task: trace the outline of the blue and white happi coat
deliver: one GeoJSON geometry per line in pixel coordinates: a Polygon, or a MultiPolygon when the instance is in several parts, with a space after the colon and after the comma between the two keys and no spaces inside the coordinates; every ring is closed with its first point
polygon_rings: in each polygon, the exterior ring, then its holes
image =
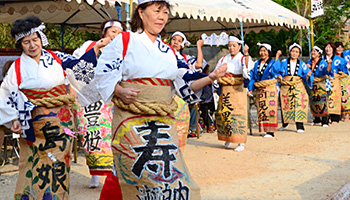
{"type": "Polygon", "coordinates": [[[80,59],[61,52],[55,51],[54,52],[62,61],[62,65],[59,64],[48,51],[42,49],[39,64],[33,59],[24,53],[20,57],[20,70],[21,82],[19,86],[17,82],[17,77],[15,69],[15,63],[12,64],[0,88],[0,125],[4,125],[10,128],[14,119],[19,119],[21,123],[24,133],[23,137],[26,138],[25,131],[31,128],[28,122],[31,118],[31,112],[35,107],[21,91],[21,89],[49,89],[65,83],[65,79],[63,69],[71,68],[76,74],[76,79],[89,82],[93,78],[93,74],[87,72],[95,66],[97,62],[96,59],[95,52],[92,50],[83,55],[80,59]]]}

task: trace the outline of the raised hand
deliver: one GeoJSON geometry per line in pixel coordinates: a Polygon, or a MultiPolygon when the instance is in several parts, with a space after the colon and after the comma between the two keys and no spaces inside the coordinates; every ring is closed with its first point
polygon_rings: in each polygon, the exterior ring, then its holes
{"type": "Polygon", "coordinates": [[[211,73],[210,72],[209,77],[211,80],[215,80],[222,77],[223,76],[224,76],[227,70],[227,63],[224,63],[224,64],[217,68],[211,73]]]}

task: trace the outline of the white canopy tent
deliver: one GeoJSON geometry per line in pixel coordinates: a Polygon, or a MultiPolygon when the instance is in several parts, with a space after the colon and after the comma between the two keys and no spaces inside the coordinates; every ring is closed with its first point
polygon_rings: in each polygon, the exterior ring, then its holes
{"type": "MultiPolygon", "coordinates": [[[[286,28],[295,28],[302,29],[310,27],[308,20],[270,0],[219,0],[215,1],[209,0],[170,0],[172,7],[166,29],[169,34],[179,30],[189,35],[206,33],[206,34],[235,31],[243,36],[243,32],[255,31],[286,28]]],[[[118,2],[122,4],[120,14],[124,22],[128,17],[128,6],[129,0],[57,0],[53,1],[43,0],[8,0],[0,2],[0,23],[11,23],[20,18],[30,15],[36,15],[46,23],[54,23],[63,26],[72,26],[88,28],[98,28],[100,23],[109,18],[118,18],[118,13],[113,3],[118,2]]],[[[136,7],[137,0],[133,0],[136,7]]]]}

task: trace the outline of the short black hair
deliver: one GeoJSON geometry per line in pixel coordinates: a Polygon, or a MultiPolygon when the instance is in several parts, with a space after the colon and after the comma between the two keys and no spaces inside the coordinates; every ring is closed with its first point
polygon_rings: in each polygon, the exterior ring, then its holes
{"type": "Polygon", "coordinates": [[[336,48],[340,46],[342,46],[344,49],[344,46],[342,42],[338,41],[334,43],[336,47],[336,48]]]}
{"type": "MultiPolygon", "coordinates": [[[[25,33],[30,31],[33,28],[40,26],[42,23],[42,22],[38,17],[32,16],[28,16],[28,17],[21,19],[16,20],[13,25],[11,30],[11,34],[15,39],[15,36],[21,33],[25,33]]],[[[21,42],[23,38],[19,40],[18,40],[15,45],[16,48],[22,50],[21,42]]],[[[40,37],[39,33],[38,36],[40,37]]]]}

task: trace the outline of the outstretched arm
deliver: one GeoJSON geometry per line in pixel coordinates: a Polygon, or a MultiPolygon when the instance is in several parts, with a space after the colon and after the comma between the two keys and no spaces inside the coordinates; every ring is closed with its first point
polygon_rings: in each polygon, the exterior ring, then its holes
{"type": "Polygon", "coordinates": [[[227,70],[227,65],[226,63],[220,66],[220,67],[216,69],[206,77],[204,77],[200,79],[194,81],[190,86],[190,88],[194,91],[196,91],[202,88],[207,85],[211,84],[212,83],[217,79],[220,78],[225,75],[225,74],[227,70]]]}

